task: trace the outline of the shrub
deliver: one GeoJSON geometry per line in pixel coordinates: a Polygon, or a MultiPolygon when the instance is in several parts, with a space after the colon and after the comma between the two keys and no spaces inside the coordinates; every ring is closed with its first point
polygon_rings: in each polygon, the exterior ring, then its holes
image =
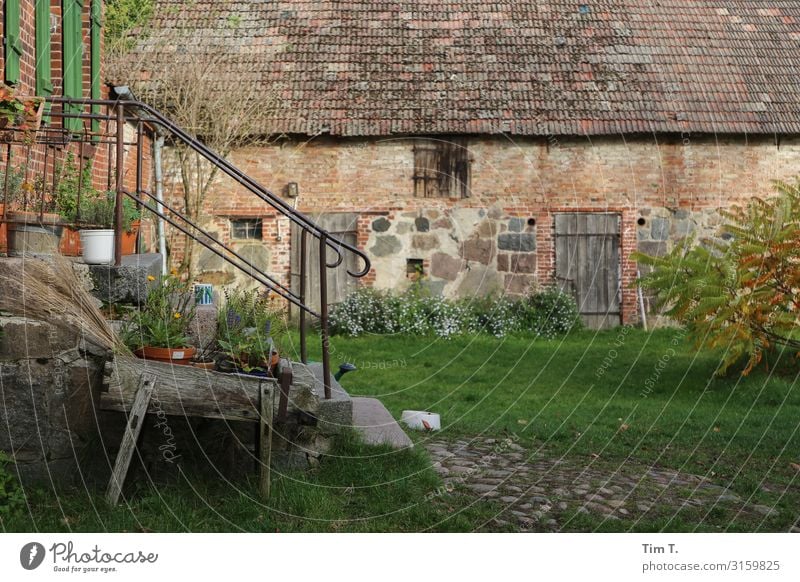
{"type": "Polygon", "coordinates": [[[552,338],[567,333],[581,325],[577,307],[572,297],[555,289],[547,288],[521,300],[514,300],[501,296],[452,300],[427,294],[420,286],[414,286],[403,294],[393,295],[367,288],[360,288],[331,310],[330,327],[332,334],[355,336],[366,334],[388,334],[433,335],[444,338],[466,334],[485,333],[499,338],[513,332],[532,331],[545,338],[552,338]]]}
{"type": "Polygon", "coordinates": [[[14,475],[8,469],[9,459],[5,453],[0,450],[0,525],[3,521],[3,519],[23,511],[26,505],[25,498],[22,490],[14,475]]]}
{"type": "Polygon", "coordinates": [[[520,311],[519,317],[523,329],[533,331],[538,335],[544,338],[550,339],[561,336],[583,326],[577,306],[572,296],[555,287],[548,287],[531,295],[519,304],[520,311]]]}
{"type": "Polygon", "coordinates": [[[722,234],[729,238],[729,242],[705,240],[698,244],[691,238],[684,239],[667,255],[658,258],[636,253],[636,260],[652,267],[652,271],[638,282],[643,288],[654,291],[659,305],[666,309],[665,313],[686,326],[698,349],[705,347],[725,349],[719,374],[739,360],[748,360],[742,374],[747,374],[762,361],[764,355],[776,349],[786,349],[791,353],[800,351],[800,340],[797,336],[800,306],[800,180],[794,184],[776,183],[777,196],[764,200],[753,197],[745,208],[736,207],[724,214],[729,222],[722,227],[722,234]]]}

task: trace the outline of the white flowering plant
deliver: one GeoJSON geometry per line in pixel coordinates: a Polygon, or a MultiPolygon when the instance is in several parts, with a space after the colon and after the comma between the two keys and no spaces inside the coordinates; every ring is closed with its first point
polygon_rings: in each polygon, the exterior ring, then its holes
{"type": "Polygon", "coordinates": [[[350,294],[345,300],[332,308],[329,321],[331,333],[354,337],[366,334],[400,334],[437,336],[445,339],[467,334],[485,333],[497,337],[503,337],[511,333],[533,332],[538,336],[550,339],[561,336],[581,326],[578,310],[572,297],[555,288],[543,288],[522,299],[512,299],[502,296],[453,300],[427,293],[422,286],[416,285],[404,293],[395,295],[363,287],[350,294]]]}

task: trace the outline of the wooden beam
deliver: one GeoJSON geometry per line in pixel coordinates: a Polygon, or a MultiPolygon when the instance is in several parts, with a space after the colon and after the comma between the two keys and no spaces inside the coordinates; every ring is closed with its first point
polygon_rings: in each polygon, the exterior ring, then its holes
{"type": "Polygon", "coordinates": [[[182,366],[133,358],[117,357],[111,364],[112,371],[107,392],[101,394],[100,408],[104,410],[128,411],[133,401],[139,376],[146,372],[155,375],[158,380],[153,396],[166,415],[190,416],[232,420],[258,421],[260,416],[260,386],[265,383],[276,387],[276,381],[252,376],[211,372],[190,366],[182,366]]]}
{"type": "Polygon", "coordinates": [[[128,418],[122,441],[116,460],[106,495],[106,499],[110,505],[114,505],[118,503],[134,450],[143,425],[148,406],[151,400],[157,379],[155,375],[148,373],[144,373],[140,377],[128,418]]]}
{"type": "Polygon", "coordinates": [[[275,391],[269,385],[263,384],[260,390],[260,413],[259,446],[259,491],[262,498],[267,499],[270,494],[271,480],[270,470],[272,441],[274,406],[274,397],[275,391]]]}

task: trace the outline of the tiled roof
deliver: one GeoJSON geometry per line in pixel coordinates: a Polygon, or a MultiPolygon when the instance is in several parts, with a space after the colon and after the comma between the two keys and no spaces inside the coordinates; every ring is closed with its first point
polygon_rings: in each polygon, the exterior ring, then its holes
{"type": "Polygon", "coordinates": [[[279,87],[279,107],[265,133],[354,135],[433,134],[592,135],[643,132],[800,133],[800,1],[791,0],[425,0],[390,2],[381,0],[199,1],[189,2],[160,1],[152,27],[161,30],[190,26],[197,29],[189,43],[176,43],[176,55],[221,48],[231,56],[230,78],[221,81],[257,83],[265,89],[279,87]]]}

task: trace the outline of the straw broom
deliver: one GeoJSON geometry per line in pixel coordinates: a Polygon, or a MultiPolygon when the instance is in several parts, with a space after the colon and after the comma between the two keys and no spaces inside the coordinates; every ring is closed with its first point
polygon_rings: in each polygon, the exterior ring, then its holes
{"type": "Polygon", "coordinates": [[[96,305],[95,300],[84,287],[74,270],[72,262],[60,255],[55,255],[47,260],[28,258],[23,259],[20,269],[8,269],[0,271],[0,282],[3,288],[0,297],[0,310],[16,315],[49,322],[71,331],[80,330],[82,337],[93,344],[118,354],[130,354],[128,350],[106,320],[96,305]]]}

